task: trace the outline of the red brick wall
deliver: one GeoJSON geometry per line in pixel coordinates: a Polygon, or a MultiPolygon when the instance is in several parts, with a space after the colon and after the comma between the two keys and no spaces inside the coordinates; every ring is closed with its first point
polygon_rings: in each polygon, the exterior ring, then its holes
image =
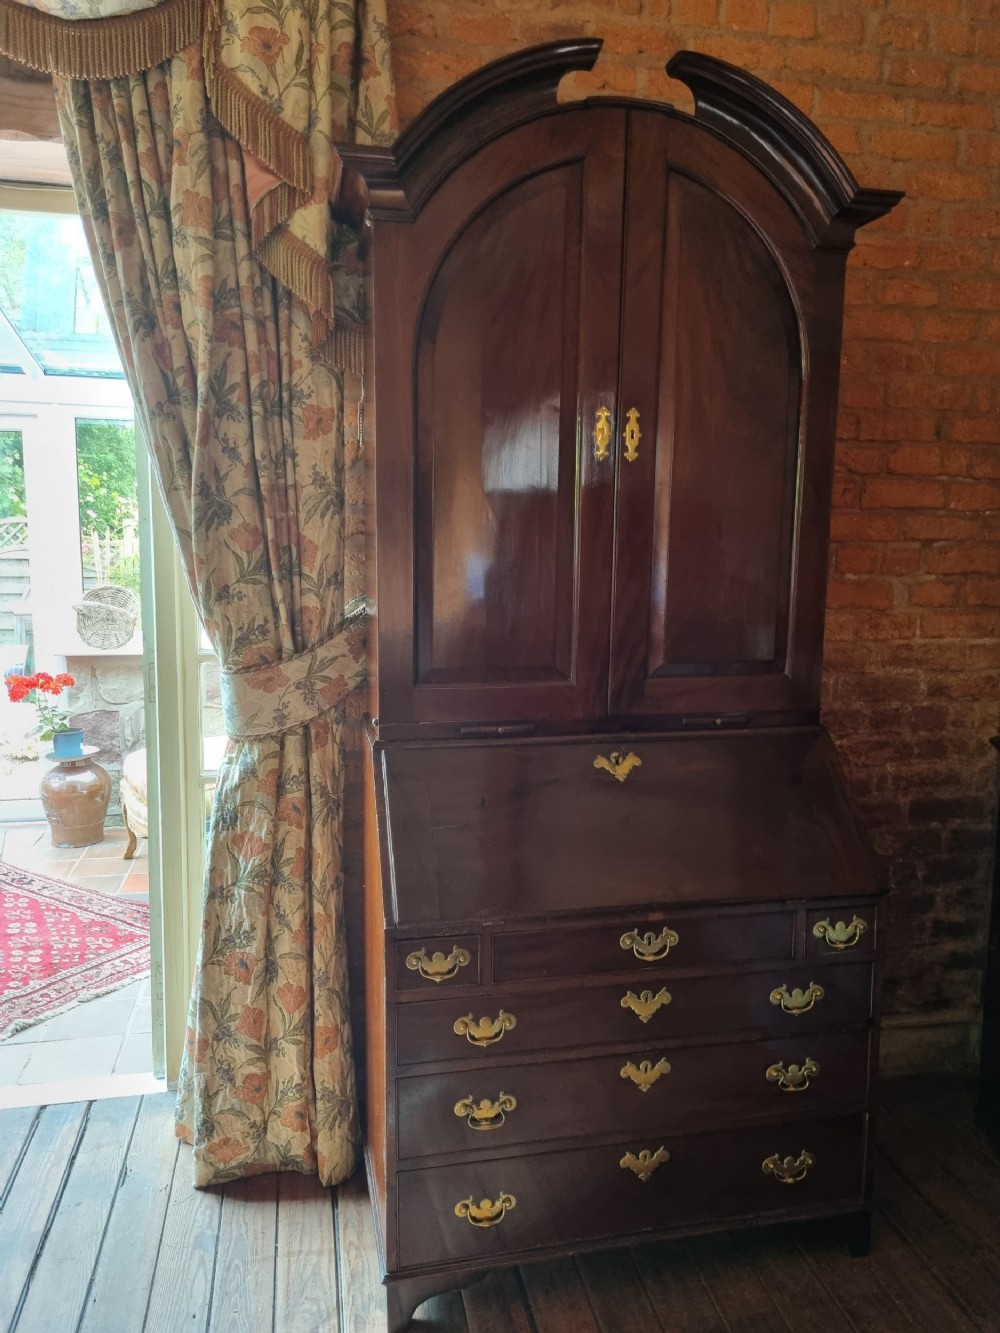
{"type": "Polygon", "coordinates": [[[492,58],[533,43],[582,34],[604,37],[604,53],[594,73],[574,78],[577,91],[622,93],[691,104],[687,90],[665,78],[663,62],[683,46],[730,60],[776,86],[822,127],[864,185],[905,188],[909,198],[886,219],[863,231],[850,260],[827,634],[825,718],[841,748],[857,799],[894,886],[887,1000],[891,1012],[968,1020],[977,1006],[986,909],[994,758],[986,739],[997,729],[1000,700],[1000,435],[997,397],[1000,357],[1000,0],[583,0],[388,0],[401,114],[405,124],[446,85],[492,58]]]}

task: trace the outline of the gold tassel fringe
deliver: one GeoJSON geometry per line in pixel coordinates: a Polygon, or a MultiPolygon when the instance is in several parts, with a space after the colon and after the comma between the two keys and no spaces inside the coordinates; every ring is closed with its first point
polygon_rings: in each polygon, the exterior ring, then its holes
{"type": "Polygon", "coordinates": [[[251,240],[255,251],[259,256],[260,249],[266,238],[292,216],[296,209],[309,200],[309,196],[282,182],[268,191],[253,209],[251,219],[251,240]]]}
{"type": "MultiPolygon", "coordinates": [[[[295,190],[309,197],[312,192],[313,173],[308,138],[288,125],[264,99],[250,91],[219,57],[225,0],[208,0],[203,49],[205,78],[213,113],[227,131],[239,144],[295,190]]],[[[282,202],[291,205],[282,221],[292,212],[298,201],[283,195],[282,202]]]]}
{"type": "Polygon", "coordinates": [[[333,326],[334,320],[334,291],[332,269],[325,259],[288,231],[278,231],[267,236],[255,250],[259,261],[275,279],[303,301],[309,309],[321,318],[320,328],[333,326]]]}
{"type": "Polygon", "coordinates": [[[62,19],[13,0],[0,0],[0,53],[39,71],[74,79],[106,80],[135,73],[158,65],[201,38],[204,0],[165,0],[154,8],[102,19],[74,20],[62,19]]]}

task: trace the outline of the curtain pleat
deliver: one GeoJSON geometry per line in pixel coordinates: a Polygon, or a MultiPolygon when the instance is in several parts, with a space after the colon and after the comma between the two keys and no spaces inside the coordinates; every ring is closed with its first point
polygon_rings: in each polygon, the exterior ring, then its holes
{"type": "MultiPolygon", "coordinates": [[[[345,463],[343,375],[317,353],[315,310],[277,281],[256,255],[243,149],[215,118],[206,87],[200,42],[150,70],[107,81],[57,81],[61,123],[93,257],[202,624],[227,674],[240,680],[254,696],[256,733],[240,739],[239,711],[218,781],[211,822],[204,918],[178,1102],[178,1133],[194,1147],[196,1184],[205,1185],[269,1170],[317,1171],[327,1184],[343,1179],[355,1166],[359,1134],[349,1018],[343,907],[343,739],[345,699],[363,673],[363,638],[345,616],[345,489],[358,491],[359,459],[345,463]],[[273,735],[263,735],[260,718],[273,711],[273,735]]],[[[352,46],[364,40],[361,22],[348,34],[352,46]]]]}

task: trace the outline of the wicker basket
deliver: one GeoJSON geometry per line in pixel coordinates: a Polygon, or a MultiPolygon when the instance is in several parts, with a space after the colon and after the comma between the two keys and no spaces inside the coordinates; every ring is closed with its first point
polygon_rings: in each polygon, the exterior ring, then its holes
{"type": "Polygon", "coordinates": [[[75,604],[78,632],[82,640],[91,647],[110,649],[119,648],[129,641],[135,631],[140,605],[139,598],[132,590],[114,585],[100,585],[87,591],[84,595],[82,602],[75,604]]]}

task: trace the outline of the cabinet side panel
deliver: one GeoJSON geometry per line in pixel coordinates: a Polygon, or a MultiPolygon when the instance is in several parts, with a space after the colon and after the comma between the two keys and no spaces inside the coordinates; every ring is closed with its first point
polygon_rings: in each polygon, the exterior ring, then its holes
{"type": "Polygon", "coordinates": [[[366,743],[364,759],[365,913],[366,1075],[365,1101],[370,1185],[375,1194],[375,1217],[381,1232],[381,1251],[391,1264],[386,1235],[389,1201],[387,1193],[388,1122],[391,1118],[391,1109],[387,1103],[387,1010],[386,1006],[385,931],[382,884],[382,858],[376,783],[381,780],[375,769],[379,756],[366,743]]]}

